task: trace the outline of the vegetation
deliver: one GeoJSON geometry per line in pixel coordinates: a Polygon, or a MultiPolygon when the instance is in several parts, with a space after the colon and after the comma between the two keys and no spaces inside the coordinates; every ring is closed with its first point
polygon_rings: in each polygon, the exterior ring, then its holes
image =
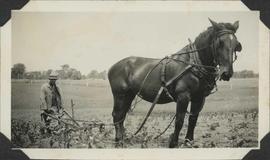
{"type": "Polygon", "coordinates": [[[25,69],[26,69],[25,65],[21,63],[16,63],[18,64],[14,64],[11,70],[11,77],[14,79],[23,79],[24,77],[25,69]]]}
{"type": "Polygon", "coordinates": [[[92,70],[87,76],[88,79],[103,79],[103,80],[107,79],[107,72],[105,70],[99,73],[97,70],[92,70]]]}
{"type": "MultiPolygon", "coordinates": [[[[60,123],[56,128],[52,134],[46,133],[44,125],[40,122],[36,121],[32,121],[13,119],[12,122],[12,142],[15,147],[32,148],[114,148],[114,127],[108,123],[105,127],[104,131],[100,132],[100,126],[85,123],[81,123],[82,128],[78,129],[67,126],[60,123]]],[[[210,112],[201,114],[198,121],[198,124],[195,130],[195,142],[194,147],[198,148],[233,147],[258,147],[258,117],[253,118],[256,113],[255,111],[250,110],[246,112],[242,111],[236,112],[210,112]]],[[[152,115],[147,122],[147,123],[138,135],[134,136],[132,135],[136,130],[143,118],[142,114],[134,113],[136,114],[128,115],[126,125],[126,138],[124,141],[124,148],[167,148],[170,135],[173,131],[175,125],[171,125],[167,132],[166,132],[157,139],[154,138],[161,133],[168,124],[173,113],[164,113],[152,115]]],[[[184,125],[182,131],[180,132],[179,147],[184,147],[182,145],[187,129],[187,122],[188,116],[186,116],[184,125]]],[[[101,119],[104,121],[107,119],[101,119]]]]}
{"type": "MultiPolygon", "coordinates": [[[[87,75],[82,75],[81,72],[74,68],[72,68],[67,64],[65,64],[61,66],[61,69],[57,70],[60,79],[80,80],[81,79],[101,79],[105,80],[107,77],[106,69],[105,71],[99,72],[97,70],[93,70],[87,75]]],[[[11,73],[11,78],[14,79],[36,79],[34,80],[48,79],[49,76],[52,71],[52,69],[49,69],[45,71],[28,71],[27,73],[25,65],[21,63],[18,63],[13,65],[11,73]]]]}
{"type": "Polygon", "coordinates": [[[248,70],[244,70],[242,71],[234,72],[234,73],[233,77],[236,78],[256,78],[260,75],[257,73],[252,72],[254,71],[248,70]]]}
{"type": "MultiPolygon", "coordinates": [[[[202,148],[217,147],[258,147],[258,78],[250,78],[248,79],[233,79],[228,82],[218,81],[218,91],[207,98],[205,105],[199,117],[197,126],[195,130],[195,146],[202,148]]],[[[34,80],[31,84],[26,80],[14,80],[12,83],[12,115],[12,141],[14,145],[18,147],[43,148],[51,148],[55,147],[66,148],[68,143],[70,148],[114,148],[114,127],[111,125],[105,125],[105,132],[99,133],[99,128],[95,128],[83,130],[76,130],[69,133],[69,139],[64,139],[66,127],[63,131],[56,135],[48,136],[41,132],[43,125],[40,119],[40,111],[39,107],[40,103],[39,96],[40,88],[44,81],[42,80],[34,80]]],[[[65,111],[66,110],[71,114],[70,99],[73,99],[74,104],[75,119],[90,121],[101,121],[106,124],[112,124],[112,114],[113,99],[108,81],[89,79],[87,80],[59,80],[59,84],[63,90],[65,111]]],[[[172,117],[175,112],[175,103],[168,103],[170,104],[157,105],[145,125],[145,127],[138,135],[131,139],[125,140],[125,147],[132,148],[164,148],[168,147],[169,136],[173,131],[174,127],[173,123],[164,135],[157,139],[152,139],[166,128],[172,117]]],[[[131,136],[141,123],[151,104],[145,101],[141,101],[136,107],[132,113],[128,115],[125,124],[127,137],[131,136]]],[[[187,116],[179,137],[180,146],[183,141],[187,130],[187,116]]]]}
{"type": "MultiPolygon", "coordinates": [[[[87,75],[82,75],[81,72],[74,68],[72,68],[67,64],[61,65],[61,69],[57,70],[56,70],[59,74],[60,79],[69,79],[73,80],[88,79],[101,79],[106,80],[107,78],[107,74],[106,70],[99,72],[98,71],[94,69],[90,71],[87,75]]],[[[16,63],[18,64],[14,64],[11,71],[11,75],[12,79],[47,79],[48,77],[52,71],[52,69],[49,69],[45,71],[30,71],[26,72],[26,68],[24,64],[20,63],[16,63]]],[[[233,78],[257,78],[259,75],[250,70],[244,70],[242,71],[238,71],[234,72],[233,78]]]]}

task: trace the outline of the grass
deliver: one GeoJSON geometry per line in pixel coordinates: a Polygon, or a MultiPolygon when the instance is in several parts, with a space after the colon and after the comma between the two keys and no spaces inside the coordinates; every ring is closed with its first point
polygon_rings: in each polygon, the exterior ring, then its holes
{"type": "MultiPolygon", "coordinates": [[[[70,110],[70,101],[72,98],[75,103],[75,110],[80,117],[80,118],[84,117],[88,118],[87,115],[94,115],[99,114],[111,116],[112,106],[113,102],[110,87],[108,81],[101,80],[69,81],[60,81],[60,85],[63,91],[64,102],[66,110],[70,110]]],[[[218,91],[214,94],[208,96],[202,112],[244,111],[258,109],[258,79],[232,79],[231,82],[218,82],[218,91]]],[[[13,113],[11,117],[16,118],[26,115],[31,111],[31,113],[35,112],[39,112],[40,100],[39,96],[40,94],[40,88],[44,81],[38,81],[31,83],[33,84],[22,82],[15,81],[17,82],[12,82],[12,109],[13,113]],[[15,113],[19,110],[19,115],[15,113]]],[[[166,112],[170,113],[175,112],[175,102],[163,105],[157,105],[152,114],[166,112]]],[[[143,101],[136,106],[135,112],[141,112],[142,114],[149,109],[150,103],[143,101]]],[[[37,118],[33,113],[31,117],[37,118]]]]}

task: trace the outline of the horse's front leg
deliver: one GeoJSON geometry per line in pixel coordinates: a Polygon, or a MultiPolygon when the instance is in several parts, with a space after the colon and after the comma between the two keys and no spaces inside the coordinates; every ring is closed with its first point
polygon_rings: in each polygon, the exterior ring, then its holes
{"type": "Polygon", "coordinates": [[[203,107],[205,101],[205,97],[203,96],[195,96],[197,97],[193,97],[191,101],[191,109],[190,111],[191,113],[189,117],[188,126],[187,134],[186,135],[184,145],[187,147],[191,147],[193,146],[194,138],[194,131],[197,121],[199,114],[203,107]]]}
{"type": "Polygon", "coordinates": [[[174,148],[178,146],[178,142],[179,136],[180,131],[183,125],[184,120],[186,112],[190,98],[189,93],[182,93],[184,94],[180,94],[177,99],[176,113],[175,128],[174,133],[171,135],[169,144],[169,148],[174,148]]]}

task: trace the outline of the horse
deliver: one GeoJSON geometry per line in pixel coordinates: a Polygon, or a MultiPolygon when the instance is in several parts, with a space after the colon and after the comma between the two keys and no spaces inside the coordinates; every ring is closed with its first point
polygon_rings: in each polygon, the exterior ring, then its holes
{"type": "Polygon", "coordinates": [[[241,51],[242,47],[235,34],[239,26],[239,20],[233,23],[217,23],[209,18],[211,25],[196,37],[194,42],[186,46],[175,54],[168,56],[164,59],[158,59],[132,56],[122,59],[111,67],[108,72],[108,77],[113,96],[114,104],[112,113],[115,130],[115,137],[116,147],[123,147],[124,131],[124,121],[127,114],[136,95],[149,102],[153,103],[159,90],[162,85],[172,79],[174,79],[166,88],[166,92],[163,91],[156,102],[158,104],[164,104],[172,102],[176,102],[176,115],[174,132],[169,136],[169,148],[174,148],[178,146],[179,133],[182,127],[189,103],[191,102],[190,114],[188,120],[188,129],[185,137],[184,144],[192,146],[194,143],[194,131],[199,114],[205,104],[205,99],[215,87],[217,80],[229,81],[233,74],[233,63],[237,52],[241,51]],[[180,74],[181,76],[173,78],[180,74]]]}

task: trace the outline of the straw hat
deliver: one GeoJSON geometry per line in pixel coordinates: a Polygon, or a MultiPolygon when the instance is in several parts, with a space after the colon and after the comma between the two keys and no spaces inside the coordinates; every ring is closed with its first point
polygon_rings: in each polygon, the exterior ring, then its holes
{"type": "Polygon", "coordinates": [[[56,71],[52,71],[50,75],[49,76],[49,80],[57,80],[58,78],[58,73],[56,71]]]}

